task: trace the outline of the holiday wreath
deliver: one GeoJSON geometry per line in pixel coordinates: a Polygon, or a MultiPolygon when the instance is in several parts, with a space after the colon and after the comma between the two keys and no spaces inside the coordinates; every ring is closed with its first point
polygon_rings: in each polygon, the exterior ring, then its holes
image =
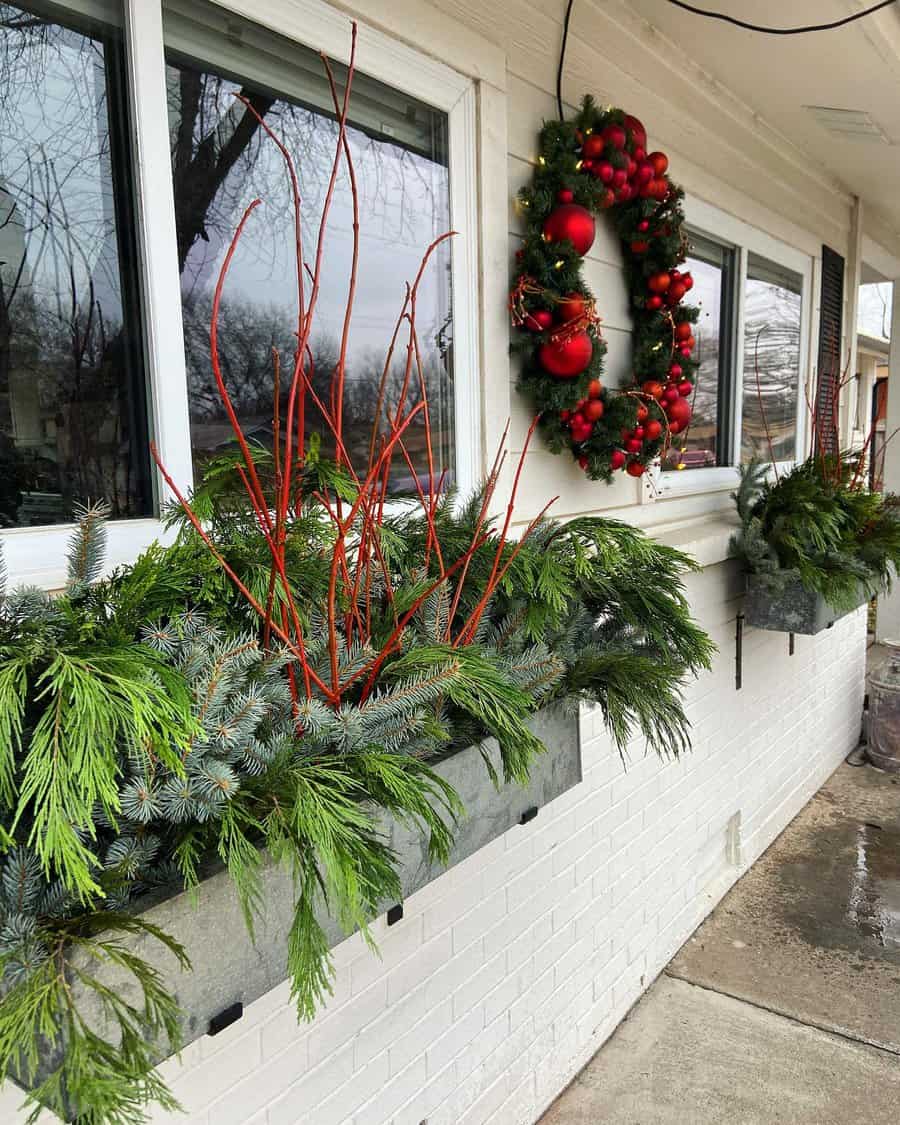
{"type": "Polygon", "coordinates": [[[509,303],[513,325],[522,330],[513,347],[523,355],[519,387],[534,400],[547,444],[555,453],[569,448],[589,477],[610,481],[615,470],[623,469],[636,478],[689,427],[697,367],[693,329],[699,310],[681,303],[693,284],[690,273],[678,271],[689,246],[683,229],[682,190],[667,178],[668,158],[661,152],[647,153],[647,133],[639,120],[617,108],[599,108],[588,95],[574,120],[546,122],[541,132],[539,154],[531,185],[519,193],[519,206],[528,223],[524,243],[516,255],[516,275],[509,303]],[[627,385],[611,390],[602,384],[605,347],[595,300],[583,279],[583,260],[595,238],[595,214],[610,209],[622,244],[633,319],[633,376],[627,385]]]}

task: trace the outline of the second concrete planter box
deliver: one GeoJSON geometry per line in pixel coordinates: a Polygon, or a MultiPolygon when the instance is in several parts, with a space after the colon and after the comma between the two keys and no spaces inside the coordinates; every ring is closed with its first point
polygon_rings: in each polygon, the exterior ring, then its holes
{"type": "MultiPolygon", "coordinates": [[[[287,940],[294,912],[295,890],[290,873],[271,863],[263,871],[264,916],[255,923],[255,940],[248,934],[237,895],[227,872],[214,872],[193,891],[147,902],[140,916],[160,928],[184,946],[194,969],[182,972],[175,959],[159,942],[146,935],[122,938],[122,943],[161,973],[183,1013],[181,1028],[183,1046],[207,1033],[211,1021],[228,1008],[251,1003],[286,979],[287,940]]],[[[424,834],[385,815],[381,819],[383,833],[395,853],[404,899],[514,826],[531,819],[545,805],[577,784],[582,776],[578,714],[555,706],[538,713],[529,725],[548,749],[533,762],[529,785],[492,785],[483,753],[502,777],[499,748],[493,739],[448,755],[432,764],[435,771],[456,789],[466,811],[458,826],[450,863],[445,867],[430,863],[424,834]]],[[[136,1006],[142,1002],[134,977],[110,964],[91,968],[100,981],[136,1006]]],[[[102,1034],[102,1018],[91,993],[78,996],[79,1012],[102,1034]]],[[[319,916],[333,947],[348,935],[322,909],[319,916]]],[[[159,1062],[166,1056],[166,1049],[159,1048],[159,1062]]],[[[385,911],[398,904],[383,903],[385,911]]]]}
{"type": "Polygon", "coordinates": [[[756,628],[805,635],[814,635],[829,627],[837,620],[863,605],[868,599],[865,590],[861,587],[859,591],[859,600],[852,609],[837,611],[822,596],[805,588],[799,581],[790,582],[779,592],[773,592],[757,575],[751,574],[747,576],[747,586],[744,607],[745,623],[756,628]]]}

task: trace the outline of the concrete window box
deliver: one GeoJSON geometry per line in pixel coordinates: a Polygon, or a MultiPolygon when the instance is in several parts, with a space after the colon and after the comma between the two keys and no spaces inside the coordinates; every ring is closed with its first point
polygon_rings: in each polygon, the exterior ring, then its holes
{"type": "MultiPolygon", "coordinates": [[[[183,972],[167,949],[148,935],[121,938],[121,942],[163,974],[181,1010],[182,1047],[209,1032],[210,1022],[230,1008],[251,1003],[286,979],[287,939],[294,912],[295,892],[290,872],[271,863],[262,872],[265,913],[255,924],[255,940],[249,936],[234,886],[225,870],[213,871],[194,891],[142,899],[140,914],[184,946],[193,971],[183,972]]],[[[493,739],[445,756],[433,763],[434,770],[457,790],[466,812],[458,827],[448,867],[430,863],[425,835],[385,814],[382,819],[383,832],[394,852],[405,898],[516,825],[530,820],[541,808],[582,780],[579,716],[556,705],[537,713],[529,725],[548,749],[534,761],[528,786],[493,784],[482,755],[486,755],[497,772],[502,776],[499,748],[493,739]]],[[[135,978],[113,965],[92,963],[93,975],[131,1003],[142,1002],[135,978]]],[[[102,1017],[91,992],[78,995],[79,1011],[93,1028],[103,1035],[102,1017]]],[[[333,948],[347,936],[322,908],[320,916],[333,948]]],[[[159,1044],[158,1062],[168,1056],[167,1044],[159,1044]]],[[[398,904],[385,902],[385,911],[398,904]]]]}
{"type": "Polygon", "coordinates": [[[822,596],[805,588],[799,581],[790,582],[779,592],[774,592],[756,574],[748,574],[744,607],[745,624],[761,629],[807,635],[814,635],[831,626],[838,620],[866,603],[868,598],[864,589],[860,586],[857,604],[852,609],[837,611],[822,596]]]}

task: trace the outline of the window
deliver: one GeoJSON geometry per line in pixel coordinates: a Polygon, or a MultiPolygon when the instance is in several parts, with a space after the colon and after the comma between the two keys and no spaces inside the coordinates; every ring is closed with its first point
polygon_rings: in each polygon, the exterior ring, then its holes
{"type": "MultiPolygon", "coordinates": [[[[279,136],[296,161],[304,207],[304,253],[309,264],[315,262],[315,242],[339,133],[327,80],[319,55],[200,0],[167,0],[164,4],[168,103],[194,470],[233,439],[212,375],[208,336],[214,287],[232,235],[246,206],[257,196],[263,200],[231,263],[220,312],[220,346],[230,393],[250,438],[271,440],[272,348],[280,352],[282,370],[291,370],[297,318],[293,211],[281,154],[259,125],[259,117],[279,136]]],[[[350,458],[364,464],[369,449],[375,394],[407,281],[415,278],[425,247],[450,228],[447,115],[359,73],[354,79],[348,136],[359,192],[361,246],[343,406],[344,434],[350,458]]],[[[436,465],[452,483],[454,455],[450,243],[444,242],[431,259],[419,291],[416,321],[429,405],[436,465]]],[[[323,276],[311,346],[314,390],[325,400],[339,352],[353,246],[351,185],[343,168],[329,214],[323,276]]],[[[388,382],[386,407],[394,406],[404,380],[405,348],[398,348],[388,382]]],[[[425,472],[425,426],[412,428],[408,444],[414,468],[425,472]]],[[[308,412],[305,427],[333,449],[333,441],[318,412],[308,412]]],[[[410,468],[392,482],[397,494],[413,490],[410,468]]],[[[346,69],[334,66],[342,93],[346,69]]]]}
{"type": "MultiPolygon", "coordinates": [[[[233,262],[221,318],[226,376],[254,438],[271,439],[269,348],[291,357],[295,293],[289,281],[287,182],[275,151],[233,96],[240,90],[295,150],[304,193],[306,238],[313,238],[325,166],[332,154],[337,131],[319,51],[328,54],[340,84],[350,45],[350,19],[324,0],[258,0],[251,22],[235,14],[236,0],[0,0],[0,538],[13,579],[52,587],[64,580],[64,546],[75,503],[106,498],[114,514],[108,530],[110,565],[127,561],[162,532],[156,513],[163,482],[148,454],[152,436],[176,485],[189,490],[197,465],[230,441],[210,386],[208,333],[211,292],[226,244],[246,203],[257,194],[265,199],[233,262]]],[[[461,233],[433,257],[419,299],[417,330],[430,400],[434,459],[463,493],[482,476],[480,336],[485,298],[476,276],[478,240],[488,233],[477,211],[476,153],[481,142],[496,199],[504,157],[487,151],[483,141],[506,120],[502,99],[488,100],[476,116],[476,82],[435,59],[423,29],[423,52],[370,27],[361,27],[349,133],[360,185],[363,245],[349,352],[345,409],[353,457],[367,449],[374,388],[406,288],[433,238],[451,229],[461,233]]],[[[320,378],[326,379],[341,325],[349,270],[349,197],[345,173],[332,208],[315,346],[320,378]]],[[[410,491],[424,468],[425,436],[414,423],[406,435],[413,466],[390,482],[396,495],[410,491]]],[[[486,47],[468,66],[502,75],[502,55],[486,47]]]]}
{"type": "Polygon", "coordinates": [[[700,362],[692,398],[693,414],[689,428],[674,444],[656,481],[662,494],[735,487],[735,466],[755,457],[780,463],[793,461],[802,453],[806,402],[803,389],[808,353],[808,334],[803,325],[808,315],[813,256],[781,243],[762,231],[697,200],[687,200],[686,213],[691,226],[686,264],[695,281],[689,300],[699,308],[694,356],[700,362]]]}
{"type": "Polygon", "coordinates": [[[116,14],[99,3],[80,4],[81,16],[61,15],[56,7],[0,3],[0,528],[69,522],[75,502],[105,498],[115,518],[148,515],[151,502],[144,377],[139,312],[122,32],[106,17],[116,14]]]}
{"type": "Polygon", "coordinates": [[[690,427],[683,439],[673,447],[663,468],[709,468],[728,463],[729,454],[728,427],[728,387],[733,367],[732,331],[733,322],[735,251],[703,235],[691,234],[691,246],[684,267],[695,279],[690,300],[699,307],[699,317],[694,330],[696,345],[694,354],[700,364],[695,381],[695,389],[691,399],[693,411],[690,427]]]}
{"type": "Polygon", "coordinates": [[[802,286],[803,279],[800,275],[751,253],[748,260],[744,297],[743,389],[741,459],[744,463],[754,458],[779,462],[793,460],[796,454],[800,375],[802,286]]]}

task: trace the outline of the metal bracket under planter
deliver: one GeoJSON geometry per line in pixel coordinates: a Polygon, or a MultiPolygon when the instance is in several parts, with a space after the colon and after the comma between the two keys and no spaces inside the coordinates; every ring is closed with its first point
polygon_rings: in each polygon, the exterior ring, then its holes
{"type": "MultiPolygon", "coordinates": [[[[287,938],[293,917],[295,890],[289,871],[267,862],[262,873],[262,897],[266,911],[255,925],[255,942],[248,933],[237,896],[227,872],[219,869],[192,891],[149,900],[140,915],[184,945],[193,971],[181,972],[174,958],[159,942],[146,935],[122,936],[121,943],[160,971],[182,1011],[181,1031],[183,1047],[222,1023],[222,1014],[248,1005],[286,980],[287,938]]],[[[445,866],[430,863],[425,835],[385,814],[381,819],[384,835],[395,853],[404,899],[513,827],[532,819],[538,810],[582,780],[579,713],[552,706],[536,714],[528,725],[548,748],[533,761],[529,783],[494,786],[482,755],[486,755],[502,777],[499,748],[493,739],[438,759],[432,768],[456,789],[466,811],[458,826],[449,863],[445,866]]],[[[127,1001],[140,1007],[141,997],[134,978],[111,964],[91,965],[92,974],[127,1001]]],[[[102,1034],[102,1018],[91,993],[80,992],[79,1013],[102,1034]]],[[[323,908],[317,912],[333,948],[348,936],[323,908]]],[[[391,901],[383,909],[394,908],[394,920],[402,924],[402,914],[391,901]]],[[[168,1053],[161,1044],[157,1061],[162,1061],[168,1053]]]]}
{"type": "Polygon", "coordinates": [[[819,594],[809,591],[797,580],[790,582],[780,592],[774,593],[757,575],[748,574],[744,610],[745,624],[761,629],[805,635],[814,635],[831,626],[836,621],[863,605],[868,599],[864,588],[860,587],[858,600],[852,609],[837,611],[819,594]]]}

